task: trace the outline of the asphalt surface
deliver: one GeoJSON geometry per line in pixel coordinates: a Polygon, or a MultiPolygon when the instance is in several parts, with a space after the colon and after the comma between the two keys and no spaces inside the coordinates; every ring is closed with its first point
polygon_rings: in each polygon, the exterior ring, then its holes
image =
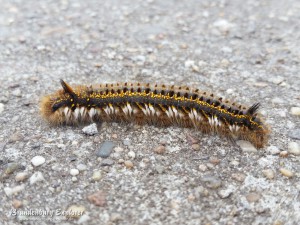
{"type": "Polygon", "coordinates": [[[277,1],[273,0],[221,1],[130,0],[84,1],[31,1],[0,1],[0,223],[5,224],[277,224],[297,224],[300,220],[300,148],[300,73],[300,2],[295,0],[277,1]],[[236,145],[216,136],[202,134],[194,130],[175,127],[165,128],[112,123],[105,123],[81,130],[87,125],[51,127],[39,116],[39,102],[42,96],[60,88],[59,79],[63,79],[71,84],[92,84],[105,82],[132,81],[186,85],[202,89],[246,105],[261,102],[260,111],[271,128],[270,142],[262,149],[246,148],[244,144],[236,145]],[[84,133],[87,129],[97,133],[91,136],[84,133]],[[71,211],[76,214],[67,216],[71,211]]]}

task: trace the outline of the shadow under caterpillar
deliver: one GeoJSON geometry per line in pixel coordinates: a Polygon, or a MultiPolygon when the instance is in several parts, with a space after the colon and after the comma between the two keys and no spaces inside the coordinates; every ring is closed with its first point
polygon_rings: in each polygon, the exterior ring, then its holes
{"type": "Polygon", "coordinates": [[[53,125],[67,124],[71,125],[83,122],[99,121],[132,122],[139,124],[150,124],[160,126],[166,126],[177,125],[183,127],[193,127],[205,133],[216,133],[230,139],[235,138],[249,141],[258,148],[262,148],[267,143],[269,134],[269,130],[258,113],[259,103],[257,103],[248,108],[238,104],[229,102],[197,89],[193,89],[186,87],[152,84],[130,83],[101,84],[93,86],[89,86],[78,85],[73,88],[61,79],[62,89],[51,95],[43,97],[40,108],[42,116],[53,125]]]}

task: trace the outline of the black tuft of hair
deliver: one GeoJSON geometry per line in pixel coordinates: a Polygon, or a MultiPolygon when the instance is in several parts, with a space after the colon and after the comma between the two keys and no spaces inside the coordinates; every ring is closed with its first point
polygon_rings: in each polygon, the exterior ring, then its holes
{"type": "Polygon", "coordinates": [[[249,115],[253,115],[257,112],[259,107],[260,107],[260,103],[256,103],[254,104],[247,110],[247,114],[249,115]]]}

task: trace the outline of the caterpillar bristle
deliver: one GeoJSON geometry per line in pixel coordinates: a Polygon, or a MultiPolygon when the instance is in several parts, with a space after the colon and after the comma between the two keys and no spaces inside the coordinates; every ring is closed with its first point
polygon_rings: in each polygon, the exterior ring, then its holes
{"type": "Polygon", "coordinates": [[[249,115],[251,115],[255,114],[258,110],[259,106],[260,108],[260,103],[256,103],[250,107],[247,111],[249,115]]]}
{"type": "Polygon", "coordinates": [[[60,78],[60,82],[63,88],[66,93],[73,94],[73,91],[71,87],[65,82],[61,79],[60,78]]]}

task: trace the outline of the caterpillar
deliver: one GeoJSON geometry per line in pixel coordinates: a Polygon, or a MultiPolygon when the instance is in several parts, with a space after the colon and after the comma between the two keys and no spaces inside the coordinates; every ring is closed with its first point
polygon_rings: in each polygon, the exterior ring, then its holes
{"type": "Polygon", "coordinates": [[[93,121],[98,122],[104,121],[127,122],[133,122],[139,124],[150,124],[160,126],[168,126],[175,125],[183,127],[192,127],[205,133],[215,133],[230,139],[240,139],[248,141],[258,148],[264,147],[268,140],[269,129],[257,111],[260,105],[259,103],[255,103],[250,107],[246,107],[236,103],[216,97],[212,94],[187,87],[168,85],[133,83],[125,82],[127,83],[103,84],[88,86],[78,85],[73,88],[68,84],[60,79],[62,89],[53,94],[43,97],[41,101],[40,109],[42,117],[51,124],[56,125],[64,124],[69,125],[93,121]]]}

